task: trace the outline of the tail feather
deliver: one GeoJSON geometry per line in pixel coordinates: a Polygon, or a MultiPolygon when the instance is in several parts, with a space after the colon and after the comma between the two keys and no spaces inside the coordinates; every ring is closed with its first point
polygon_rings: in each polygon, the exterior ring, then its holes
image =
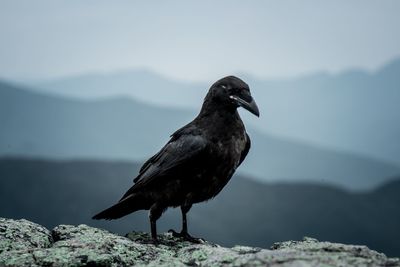
{"type": "Polygon", "coordinates": [[[117,219],[127,215],[138,210],[141,210],[146,208],[146,203],[142,200],[145,200],[141,198],[134,195],[130,197],[125,198],[116,204],[109,208],[99,213],[92,217],[92,219],[97,220],[103,219],[110,220],[117,219]]]}

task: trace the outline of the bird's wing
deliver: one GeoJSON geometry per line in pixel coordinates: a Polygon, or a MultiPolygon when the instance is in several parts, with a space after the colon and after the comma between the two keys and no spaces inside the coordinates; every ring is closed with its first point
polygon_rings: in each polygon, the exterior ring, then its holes
{"type": "Polygon", "coordinates": [[[242,162],[243,162],[249,151],[251,146],[251,141],[249,136],[246,132],[246,145],[244,150],[242,151],[241,156],[239,163],[238,167],[239,166],[240,166],[242,162]]]}
{"type": "MultiPolygon", "coordinates": [[[[170,144],[178,140],[178,138],[182,137],[181,141],[185,141],[184,138],[189,136],[183,136],[184,132],[190,133],[188,132],[197,133],[197,136],[198,135],[202,134],[200,132],[196,131],[196,129],[193,125],[189,124],[174,132],[170,137],[171,137],[170,141],[156,154],[154,155],[143,164],[139,172],[139,175],[132,181],[136,182],[142,178],[142,174],[147,171],[148,168],[150,167],[161,158],[164,154],[166,149],[170,148],[170,144]]],[[[189,140],[193,142],[195,140],[189,140]]],[[[191,136],[190,134],[187,135],[191,136]]]]}
{"type": "Polygon", "coordinates": [[[121,200],[126,198],[137,190],[153,182],[166,177],[172,177],[174,173],[182,172],[192,166],[190,163],[194,162],[200,158],[204,153],[206,151],[207,143],[206,139],[199,135],[184,134],[178,137],[174,136],[171,139],[158,153],[145,162],[140,171],[138,176],[134,180],[135,184],[128,190],[121,200]]]}

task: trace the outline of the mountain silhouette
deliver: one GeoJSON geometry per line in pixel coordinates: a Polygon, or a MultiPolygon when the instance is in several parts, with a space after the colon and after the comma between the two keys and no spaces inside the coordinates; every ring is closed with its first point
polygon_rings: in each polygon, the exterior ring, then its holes
{"type": "MultiPolygon", "coordinates": [[[[249,84],[261,110],[260,120],[256,120],[244,114],[247,120],[256,128],[274,135],[339,150],[354,152],[400,165],[400,143],[398,139],[400,133],[400,59],[396,59],[374,72],[368,72],[361,70],[350,70],[336,74],[318,73],[287,79],[262,80],[246,74],[240,76],[249,84]]],[[[148,71],[126,71],[109,73],[85,75],[43,82],[29,83],[38,90],[68,96],[84,98],[108,97],[118,95],[128,95],[149,103],[166,106],[198,109],[209,85],[205,83],[187,83],[174,81],[148,71]]]]}
{"type": "MultiPolygon", "coordinates": [[[[0,83],[0,119],[1,123],[0,140],[0,155],[28,156],[64,159],[75,158],[120,159],[142,161],[153,154],[169,139],[169,135],[192,119],[197,113],[190,110],[166,108],[152,106],[127,98],[117,98],[93,101],[71,99],[41,94],[4,83],[0,83]]],[[[253,146],[247,159],[238,171],[264,181],[294,181],[305,180],[338,185],[351,189],[360,190],[372,188],[400,173],[400,167],[363,156],[320,148],[263,134],[253,128],[249,128],[253,146]]]]}
{"type": "MultiPolygon", "coordinates": [[[[400,179],[393,180],[372,191],[357,193],[351,192],[334,187],[307,183],[260,183],[242,176],[235,176],[216,198],[206,203],[194,205],[189,216],[190,229],[192,234],[226,246],[232,246],[237,244],[264,247],[269,247],[272,243],[284,240],[297,240],[305,236],[311,236],[319,239],[354,244],[363,244],[392,256],[400,256],[400,246],[397,241],[400,237],[400,216],[398,210],[400,199],[400,179]]],[[[90,220],[92,215],[118,200],[123,192],[132,184],[132,178],[137,172],[140,165],[127,162],[87,161],[51,161],[27,159],[10,159],[2,158],[0,162],[0,213],[2,217],[26,218],[51,228],[59,224],[79,224],[83,223],[124,234],[133,230],[149,231],[147,211],[138,212],[116,221],[104,222],[90,220]]],[[[180,227],[180,209],[170,209],[159,221],[160,232],[180,227]]]]}

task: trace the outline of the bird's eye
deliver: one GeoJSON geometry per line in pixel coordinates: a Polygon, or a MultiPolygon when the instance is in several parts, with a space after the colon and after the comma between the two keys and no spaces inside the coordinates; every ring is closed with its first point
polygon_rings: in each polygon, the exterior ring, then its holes
{"type": "Polygon", "coordinates": [[[221,85],[219,86],[223,89],[226,89],[227,88],[226,85],[221,85]]]}

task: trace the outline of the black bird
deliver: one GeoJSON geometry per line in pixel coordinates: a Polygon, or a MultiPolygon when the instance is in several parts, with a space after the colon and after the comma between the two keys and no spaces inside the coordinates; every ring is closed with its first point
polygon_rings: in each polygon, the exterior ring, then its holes
{"type": "Polygon", "coordinates": [[[200,113],[194,120],[171,135],[169,142],[156,154],[144,163],[134,181],[134,185],[126,192],[118,203],[94,216],[93,219],[117,219],[138,210],[149,210],[152,241],[157,244],[156,222],[167,208],[180,206],[182,214],[182,229],[180,233],[170,230],[174,236],[180,237],[193,242],[198,240],[188,235],[186,215],[193,204],[208,200],[216,196],[228,182],[236,170],[245,158],[250,148],[250,140],[242,121],[237,111],[237,107],[242,107],[259,117],[259,110],[250,93],[249,86],[239,78],[233,76],[229,76],[219,80],[213,84],[205,98],[200,113]]]}

